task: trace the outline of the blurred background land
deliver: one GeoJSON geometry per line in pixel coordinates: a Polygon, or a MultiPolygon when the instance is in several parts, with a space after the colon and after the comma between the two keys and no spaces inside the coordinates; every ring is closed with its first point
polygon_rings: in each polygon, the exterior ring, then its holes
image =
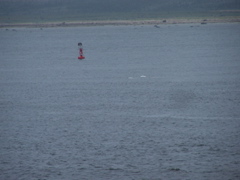
{"type": "Polygon", "coordinates": [[[238,22],[240,19],[240,0],[166,0],[99,0],[0,0],[0,25],[15,24],[22,24],[27,23],[42,24],[55,23],[59,25],[67,25],[69,24],[82,25],[106,24],[117,23],[124,24],[130,21],[137,23],[138,22],[144,23],[145,22],[150,23],[169,22],[173,23],[178,22],[187,22],[207,20],[210,22],[225,21],[229,21],[238,22]]]}

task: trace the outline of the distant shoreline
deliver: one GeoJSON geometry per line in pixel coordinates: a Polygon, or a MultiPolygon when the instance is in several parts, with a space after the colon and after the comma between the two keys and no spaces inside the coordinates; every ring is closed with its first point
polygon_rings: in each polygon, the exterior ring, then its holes
{"type": "Polygon", "coordinates": [[[198,23],[202,24],[213,23],[231,23],[240,22],[240,18],[236,17],[237,18],[217,19],[219,18],[213,19],[214,18],[206,19],[172,19],[152,20],[111,20],[93,21],[89,21],[69,22],[56,22],[50,23],[52,22],[44,23],[0,23],[0,28],[15,28],[19,27],[40,28],[61,27],[69,27],[90,26],[95,26],[116,25],[150,25],[171,24],[189,24],[198,23]]]}

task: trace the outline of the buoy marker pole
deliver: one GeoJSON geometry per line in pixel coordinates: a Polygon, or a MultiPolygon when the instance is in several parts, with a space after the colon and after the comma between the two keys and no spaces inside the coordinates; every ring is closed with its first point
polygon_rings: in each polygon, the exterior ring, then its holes
{"type": "Polygon", "coordinates": [[[83,50],[82,43],[78,43],[79,55],[78,59],[85,59],[84,55],[83,54],[83,50]]]}

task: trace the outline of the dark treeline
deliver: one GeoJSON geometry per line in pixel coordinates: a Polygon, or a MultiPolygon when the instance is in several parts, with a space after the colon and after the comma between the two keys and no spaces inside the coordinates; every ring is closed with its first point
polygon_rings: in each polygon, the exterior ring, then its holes
{"type": "Polygon", "coordinates": [[[0,22],[6,21],[4,22],[12,21],[15,19],[25,19],[25,21],[31,21],[35,20],[42,21],[50,19],[54,20],[58,20],[62,19],[65,20],[78,19],[85,20],[92,19],[96,19],[102,16],[102,20],[103,19],[110,16],[115,17],[126,19],[126,16],[130,16],[136,14],[143,18],[147,14],[154,14],[184,12],[199,12],[231,10],[240,10],[240,0],[171,0],[104,0],[0,0],[0,22]]]}

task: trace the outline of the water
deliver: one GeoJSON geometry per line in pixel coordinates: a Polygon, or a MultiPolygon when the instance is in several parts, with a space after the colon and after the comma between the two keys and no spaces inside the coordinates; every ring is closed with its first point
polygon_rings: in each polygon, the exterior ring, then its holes
{"type": "Polygon", "coordinates": [[[102,180],[111,179],[118,180],[195,179],[240,179],[240,151],[240,41],[240,24],[222,24],[192,25],[163,25],[158,28],[151,26],[117,26],[35,29],[0,29],[0,50],[1,54],[0,79],[0,168],[1,172],[0,179],[10,180],[21,179],[41,180],[45,179],[64,180],[95,179],[102,180]],[[77,59],[78,55],[77,43],[82,41],[86,59],[81,61],[77,59]]]}

